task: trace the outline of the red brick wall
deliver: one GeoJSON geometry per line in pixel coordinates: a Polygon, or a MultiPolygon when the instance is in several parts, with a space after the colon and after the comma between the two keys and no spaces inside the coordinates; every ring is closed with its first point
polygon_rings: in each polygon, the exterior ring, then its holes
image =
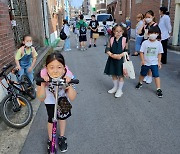
{"type": "Polygon", "coordinates": [[[172,26],[172,28],[174,24],[175,10],[175,0],[171,0],[170,8],[169,13],[170,11],[170,17],[172,26]]]}
{"type": "Polygon", "coordinates": [[[10,19],[8,9],[8,5],[0,1],[0,70],[4,64],[7,64],[13,61],[14,63],[14,56],[15,46],[13,37],[13,33],[11,27],[10,19]]]}
{"type": "MultiPolygon", "coordinates": [[[[140,13],[145,14],[148,10],[152,10],[155,14],[155,19],[158,24],[160,15],[159,17],[160,0],[142,0],[142,2],[136,4],[136,0],[131,0],[132,1],[131,12],[131,16],[132,28],[134,29],[137,23],[136,19],[136,15],[140,13]]],[[[118,2],[116,6],[116,3],[111,3],[113,4],[108,5],[107,10],[109,6],[110,7],[112,8],[112,6],[116,7],[114,14],[114,18],[115,18],[117,23],[124,22],[125,22],[126,17],[129,17],[130,15],[130,0],[120,0],[122,1],[122,7],[121,12],[122,10],[122,15],[119,14],[120,8],[119,2],[118,2]]],[[[171,0],[170,9],[170,15],[172,26],[173,26],[174,17],[175,11],[175,0],[171,0]]],[[[119,1],[118,0],[113,1],[115,2],[119,1]]],[[[169,1],[165,2],[166,3],[169,1]]],[[[167,3],[166,5],[168,5],[167,3]]]]}
{"type": "Polygon", "coordinates": [[[156,23],[157,22],[159,22],[159,12],[160,4],[160,0],[143,0],[142,3],[137,3],[136,5],[135,0],[132,0],[132,9],[131,18],[132,24],[132,28],[136,28],[135,27],[137,23],[136,19],[136,15],[140,13],[145,14],[148,10],[152,10],[155,14],[156,23]]]}

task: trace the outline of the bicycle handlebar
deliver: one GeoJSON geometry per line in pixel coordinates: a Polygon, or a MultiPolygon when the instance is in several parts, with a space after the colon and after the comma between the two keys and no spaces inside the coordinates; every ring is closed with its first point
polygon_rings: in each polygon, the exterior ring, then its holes
{"type": "MultiPolygon", "coordinates": [[[[50,78],[48,82],[58,83],[60,85],[73,84],[78,84],[79,82],[79,80],[77,79],[70,79],[72,80],[68,83],[66,83],[65,79],[59,78],[50,78]]],[[[46,82],[43,78],[37,77],[36,79],[35,77],[36,82],[46,82]]]]}
{"type": "Polygon", "coordinates": [[[3,76],[5,71],[9,69],[9,68],[13,66],[11,63],[7,65],[4,65],[0,73],[0,77],[3,76]]]}

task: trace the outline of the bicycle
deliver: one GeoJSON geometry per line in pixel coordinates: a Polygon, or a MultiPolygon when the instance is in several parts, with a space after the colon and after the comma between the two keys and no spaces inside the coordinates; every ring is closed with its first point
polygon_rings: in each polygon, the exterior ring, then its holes
{"type": "Polygon", "coordinates": [[[19,94],[25,95],[31,98],[31,99],[35,99],[36,97],[36,93],[35,88],[33,84],[30,80],[26,74],[25,76],[25,74],[21,76],[21,79],[19,79],[18,68],[17,70],[16,68],[11,71],[14,75],[15,75],[17,79],[19,84],[18,84],[20,88],[15,88],[21,93],[19,94]]]}
{"type": "Polygon", "coordinates": [[[18,85],[22,84],[20,83],[18,83],[10,79],[10,78],[7,74],[7,70],[14,65],[11,64],[3,66],[3,67],[0,73],[0,77],[4,77],[5,81],[6,79],[7,86],[6,86],[0,81],[3,87],[7,90],[8,94],[2,101],[0,105],[0,112],[2,120],[10,127],[19,129],[24,127],[29,124],[29,123],[31,120],[33,115],[33,111],[31,103],[22,95],[17,93],[15,89],[19,89],[18,85]]]}
{"type": "MultiPolygon", "coordinates": [[[[54,115],[53,120],[52,135],[52,140],[51,145],[50,154],[55,154],[57,151],[57,141],[56,137],[57,127],[57,118],[58,102],[58,96],[59,88],[64,88],[64,89],[71,84],[78,84],[79,82],[79,80],[77,79],[73,79],[68,83],[66,83],[65,79],[57,78],[53,78],[55,79],[49,79],[51,80],[47,82],[52,82],[52,85],[54,85],[56,90],[55,91],[55,97],[56,103],[55,101],[54,115]]],[[[39,82],[45,82],[44,79],[40,78],[36,78],[36,81],[39,82]]]]}

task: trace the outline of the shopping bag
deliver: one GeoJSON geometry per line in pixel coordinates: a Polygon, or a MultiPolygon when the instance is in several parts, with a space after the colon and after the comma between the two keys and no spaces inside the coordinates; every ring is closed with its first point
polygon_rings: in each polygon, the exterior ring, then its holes
{"type": "Polygon", "coordinates": [[[93,39],[95,39],[99,38],[99,33],[93,33],[93,37],[92,35],[93,39]]]}
{"type": "Polygon", "coordinates": [[[124,52],[125,55],[124,56],[123,71],[124,76],[130,78],[131,79],[135,79],[135,75],[134,68],[132,61],[129,60],[129,57],[127,52],[124,52]]]}

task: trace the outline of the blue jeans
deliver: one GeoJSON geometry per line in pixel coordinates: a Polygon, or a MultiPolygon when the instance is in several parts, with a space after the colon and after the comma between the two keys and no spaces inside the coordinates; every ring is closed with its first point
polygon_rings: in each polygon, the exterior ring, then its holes
{"type": "Polygon", "coordinates": [[[139,52],[141,47],[141,42],[142,44],[143,37],[136,36],[135,49],[136,52],[139,52]]]}
{"type": "Polygon", "coordinates": [[[22,68],[21,66],[21,70],[18,71],[20,72],[18,72],[20,76],[19,75],[19,79],[21,79],[21,76],[25,74],[25,76],[26,74],[32,83],[33,83],[34,76],[33,75],[33,71],[29,72],[28,73],[28,69],[30,66],[26,68],[22,68]]]}
{"type": "Polygon", "coordinates": [[[64,49],[65,50],[71,49],[70,48],[70,38],[68,38],[65,40],[64,49]]]}

